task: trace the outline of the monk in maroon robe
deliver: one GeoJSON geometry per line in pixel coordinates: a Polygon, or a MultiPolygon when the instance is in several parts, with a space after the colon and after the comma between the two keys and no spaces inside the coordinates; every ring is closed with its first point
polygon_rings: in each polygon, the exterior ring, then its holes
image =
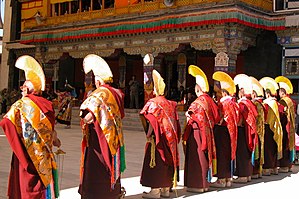
{"type": "Polygon", "coordinates": [[[216,148],[215,144],[213,131],[215,123],[218,123],[219,119],[218,108],[216,104],[210,96],[203,92],[200,85],[196,84],[195,91],[198,97],[190,106],[186,114],[188,120],[185,132],[183,136],[183,141],[186,142],[185,164],[184,175],[184,184],[187,188],[187,191],[194,192],[201,192],[208,191],[210,181],[212,177],[216,172],[216,148]]]}
{"type": "Polygon", "coordinates": [[[218,105],[219,109],[220,117],[220,122],[215,126],[214,133],[215,142],[216,146],[217,166],[217,174],[218,180],[210,186],[217,187],[231,187],[232,183],[233,168],[233,164],[236,157],[237,139],[237,125],[239,118],[237,105],[233,98],[229,95],[228,90],[222,89],[222,97],[218,105]]]}
{"type": "Polygon", "coordinates": [[[239,89],[239,95],[240,99],[238,101],[239,108],[240,118],[238,126],[238,138],[237,142],[236,161],[236,167],[234,175],[238,177],[237,179],[234,179],[234,182],[245,183],[251,180],[251,174],[252,176],[254,162],[252,162],[252,155],[254,151],[257,141],[258,137],[256,127],[256,118],[258,115],[257,109],[253,102],[249,99],[245,95],[244,89],[239,89]]]}
{"type": "Polygon", "coordinates": [[[180,128],[178,120],[178,115],[176,109],[176,102],[170,101],[163,96],[164,94],[165,85],[162,78],[158,72],[154,70],[153,73],[153,77],[155,85],[154,90],[156,97],[149,100],[142,109],[140,113],[143,123],[148,123],[148,127],[145,126],[147,142],[145,149],[145,153],[140,183],[144,186],[151,187],[151,191],[148,193],[143,193],[143,198],[152,198],[169,197],[169,189],[176,186],[179,164],[178,144],[180,136],[180,128]]]}
{"type": "Polygon", "coordinates": [[[123,197],[124,191],[121,186],[120,177],[121,179],[121,172],[125,171],[124,142],[122,128],[122,119],[124,116],[124,96],[121,91],[110,86],[109,84],[112,80],[112,73],[107,63],[99,56],[91,54],[85,57],[84,62],[84,69],[85,73],[93,71],[95,75],[95,82],[97,89],[91,93],[81,106],[81,126],[83,133],[81,164],[81,178],[79,187],[79,191],[82,199],[117,199],[123,197]]]}
{"type": "Polygon", "coordinates": [[[58,187],[57,175],[57,168],[52,155],[52,145],[60,146],[60,142],[54,129],[55,115],[52,103],[46,99],[38,95],[38,93],[31,82],[27,80],[22,87],[22,93],[23,97],[12,105],[11,108],[0,123],[0,125],[3,129],[13,152],[8,187],[8,194],[9,199],[50,199],[57,198],[59,194],[59,190],[53,187],[58,187]],[[41,162],[52,162],[52,168],[46,167],[44,168],[41,162]],[[47,177],[45,176],[44,169],[50,169],[47,177]],[[43,151],[38,150],[47,145],[47,150],[43,151]],[[45,140],[42,134],[47,135],[50,140],[45,140]],[[44,127],[36,128],[36,125],[45,125],[44,127]],[[45,159],[38,160],[40,154],[45,159]],[[39,114],[43,113],[44,118],[40,118],[39,114]],[[30,114],[25,110],[30,110],[29,107],[31,108],[30,114]],[[32,146],[35,146],[35,153],[33,150],[32,146]],[[45,157],[52,157],[49,159],[45,157]]]}

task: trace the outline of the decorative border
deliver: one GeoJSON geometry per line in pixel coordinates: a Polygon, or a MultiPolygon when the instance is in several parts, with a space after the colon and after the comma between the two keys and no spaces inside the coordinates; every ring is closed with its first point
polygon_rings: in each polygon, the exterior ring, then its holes
{"type": "Polygon", "coordinates": [[[285,29],[285,17],[269,17],[260,15],[235,8],[231,8],[229,9],[219,9],[211,11],[205,11],[197,13],[167,16],[160,17],[155,19],[147,19],[135,21],[130,21],[106,24],[92,26],[88,25],[83,27],[68,28],[57,30],[52,30],[33,32],[23,32],[21,36],[21,43],[37,43],[41,42],[64,41],[74,39],[111,36],[127,34],[145,33],[170,29],[175,29],[193,27],[214,24],[223,24],[232,22],[242,24],[250,27],[271,30],[281,30],[285,29]]]}

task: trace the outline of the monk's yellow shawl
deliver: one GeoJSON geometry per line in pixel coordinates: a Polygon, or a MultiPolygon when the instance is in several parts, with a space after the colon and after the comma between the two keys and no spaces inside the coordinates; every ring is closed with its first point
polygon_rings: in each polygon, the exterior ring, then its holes
{"type": "Polygon", "coordinates": [[[283,97],[280,101],[280,103],[286,107],[287,107],[285,111],[287,116],[288,124],[287,128],[289,139],[289,149],[290,151],[294,150],[295,146],[295,111],[294,104],[292,100],[288,97],[283,97]]]}
{"type": "Polygon", "coordinates": [[[263,105],[259,102],[258,101],[254,101],[255,106],[256,105],[258,113],[258,115],[256,119],[257,134],[258,134],[260,142],[260,154],[257,146],[255,152],[257,159],[259,156],[260,161],[260,165],[264,164],[264,137],[265,131],[264,124],[265,120],[264,111],[263,105]]]}
{"type": "Polygon", "coordinates": [[[277,101],[273,98],[269,98],[263,101],[269,106],[267,115],[266,122],[267,123],[274,134],[274,139],[277,144],[277,152],[278,150],[277,158],[280,159],[282,158],[282,144],[283,132],[281,124],[280,119],[279,111],[277,101]]]}
{"type": "Polygon", "coordinates": [[[124,146],[124,141],[122,127],[121,114],[117,103],[112,93],[105,87],[100,87],[93,92],[82,104],[80,108],[82,110],[88,110],[92,112],[100,125],[107,142],[112,156],[116,154],[120,146],[124,146]]]}
{"type": "Polygon", "coordinates": [[[48,119],[36,104],[32,100],[27,97],[23,97],[23,98],[14,103],[11,108],[8,112],[5,117],[11,121],[14,125],[29,155],[43,183],[46,187],[52,182],[53,178],[52,173],[52,169],[57,169],[57,167],[52,150],[53,137],[52,136],[53,131],[51,123],[48,119]]]}

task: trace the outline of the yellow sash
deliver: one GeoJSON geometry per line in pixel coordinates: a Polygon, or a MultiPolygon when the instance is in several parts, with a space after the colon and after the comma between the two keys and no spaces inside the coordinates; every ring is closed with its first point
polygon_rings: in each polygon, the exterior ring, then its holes
{"type": "Polygon", "coordinates": [[[267,115],[266,123],[269,124],[271,130],[273,131],[274,135],[274,139],[277,144],[277,149],[278,153],[277,158],[280,159],[282,158],[282,144],[283,132],[280,120],[279,112],[278,107],[276,100],[272,99],[267,99],[263,101],[270,106],[269,107],[267,115]]]}
{"type": "Polygon", "coordinates": [[[289,97],[284,97],[281,99],[281,103],[284,105],[286,105],[287,109],[286,108],[287,118],[288,122],[290,122],[290,132],[288,132],[289,134],[289,149],[290,151],[294,150],[295,146],[295,112],[294,105],[292,101],[289,97]]]}
{"type": "MultiPolygon", "coordinates": [[[[264,162],[264,135],[265,131],[264,124],[265,120],[264,115],[264,110],[262,104],[257,101],[255,101],[254,104],[256,105],[258,113],[258,115],[256,119],[257,133],[259,137],[260,143],[260,147],[261,149],[260,153],[258,157],[260,157],[260,164],[262,165],[264,162]]],[[[256,147],[257,149],[259,148],[257,147],[256,147]]],[[[258,150],[257,151],[258,153],[258,150]]]]}
{"type": "Polygon", "coordinates": [[[45,187],[46,187],[52,182],[53,178],[52,173],[52,169],[57,169],[56,163],[52,151],[52,141],[53,143],[52,134],[53,131],[51,123],[48,119],[36,104],[30,99],[24,96],[23,98],[14,103],[11,108],[5,116],[13,123],[16,128],[17,132],[20,136],[25,147],[45,187]]]}

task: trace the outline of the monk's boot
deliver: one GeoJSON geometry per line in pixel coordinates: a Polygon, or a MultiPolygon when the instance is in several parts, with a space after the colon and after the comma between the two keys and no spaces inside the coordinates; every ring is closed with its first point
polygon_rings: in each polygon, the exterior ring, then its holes
{"type": "Polygon", "coordinates": [[[226,178],[226,187],[231,187],[232,185],[232,178],[226,178]]]}
{"type": "Polygon", "coordinates": [[[289,171],[289,167],[280,167],[278,171],[280,173],[288,173],[289,171]]]}
{"type": "Polygon", "coordinates": [[[148,192],[143,192],[142,197],[142,198],[153,199],[160,199],[160,188],[152,188],[150,192],[146,193],[148,192]]]}
{"type": "Polygon", "coordinates": [[[251,176],[248,176],[247,179],[248,182],[251,182],[252,178],[251,176]]]}
{"type": "Polygon", "coordinates": [[[269,169],[264,169],[263,168],[262,175],[266,176],[270,176],[271,174],[271,170],[269,169]]]}
{"type": "Polygon", "coordinates": [[[254,174],[250,177],[253,179],[258,179],[259,178],[259,174],[254,174]]]}
{"type": "Polygon", "coordinates": [[[164,198],[169,198],[170,196],[170,188],[168,187],[164,188],[161,188],[161,197],[164,198]]]}
{"type": "Polygon", "coordinates": [[[199,193],[203,193],[204,192],[204,188],[187,188],[186,192],[187,191],[188,192],[199,193]]]}
{"type": "Polygon", "coordinates": [[[248,178],[246,177],[239,177],[235,179],[233,179],[234,184],[235,183],[247,183],[248,182],[248,178]]]}
{"type": "Polygon", "coordinates": [[[278,168],[276,167],[271,169],[270,168],[271,174],[278,175],[278,168]]]}
{"type": "Polygon", "coordinates": [[[223,179],[219,179],[215,182],[209,185],[212,187],[221,188],[227,187],[226,186],[226,180],[224,177],[223,179]]]}

